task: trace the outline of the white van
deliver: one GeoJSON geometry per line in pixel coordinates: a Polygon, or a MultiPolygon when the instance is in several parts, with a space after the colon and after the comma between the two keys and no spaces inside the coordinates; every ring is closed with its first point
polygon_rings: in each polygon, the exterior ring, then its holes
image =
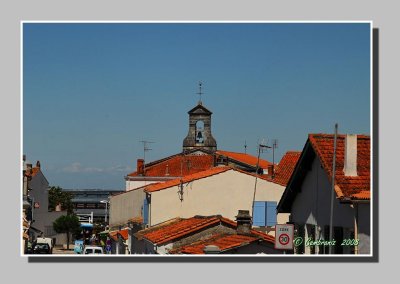
{"type": "Polygon", "coordinates": [[[90,254],[104,254],[103,249],[102,247],[96,246],[85,246],[83,254],[85,255],[90,254]]]}
{"type": "Polygon", "coordinates": [[[52,238],[39,237],[35,240],[34,244],[36,245],[37,244],[48,244],[50,248],[50,253],[52,253],[54,245],[53,240],[52,238]]]}

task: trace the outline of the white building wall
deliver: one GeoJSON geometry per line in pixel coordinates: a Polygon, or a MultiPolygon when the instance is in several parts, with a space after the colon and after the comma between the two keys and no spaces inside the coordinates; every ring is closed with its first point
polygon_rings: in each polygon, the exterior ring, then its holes
{"type": "MultiPolygon", "coordinates": [[[[225,172],[205,178],[197,180],[184,184],[183,195],[183,201],[180,200],[178,194],[179,186],[175,186],[170,188],[151,193],[151,202],[149,216],[151,226],[176,217],[188,218],[197,215],[202,215],[206,216],[219,214],[234,221],[239,209],[252,211],[252,204],[254,191],[255,177],[250,175],[232,170],[225,172]]],[[[257,184],[256,201],[274,201],[278,202],[284,190],[284,187],[258,178],[257,184]]],[[[278,217],[279,222],[285,223],[287,220],[287,214],[278,217]]]]}
{"type": "MultiPolygon", "coordinates": [[[[309,224],[316,225],[322,229],[321,235],[323,235],[324,226],[330,226],[331,183],[317,156],[312,163],[312,167],[306,176],[300,189],[294,189],[299,191],[293,203],[291,213],[292,217],[292,221],[298,224],[309,224]]],[[[336,193],[334,194],[333,219],[333,227],[344,227],[344,238],[349,238],[349,232],[354,230],[355,209],[349,204],[340,203],[336,197],[336,193]]],[[[361,204],[359,211],[359,234],[358,238],[360,239],[359,253],[369,253],[370,225],[370,209],[369,204],[361,204]]],[[[343,253],[349,253],[351,248],[344,246],[343,253]]],[[[306,247],[306,254],[310,249],[306,247]]]]}
{"type": "Polygon", "coordinates": [[[126,180],[126,191],[130,191],[137,188],[154,183],[161,182],[155,180],[151,181],[145,180],[147,181],[141,180],[126,180]]]}
{"type": "Polygon", "coordinates": [[[128,192],[113,196],[110,198],[109,219],[109,223],[111,227],[117,225],[126,223],[130,219],[135,217],[139,217],[142,215],[142,211],[143,201],[145,197],[145,194],[142,187],[139,189],[133,190],[128,192]]]}

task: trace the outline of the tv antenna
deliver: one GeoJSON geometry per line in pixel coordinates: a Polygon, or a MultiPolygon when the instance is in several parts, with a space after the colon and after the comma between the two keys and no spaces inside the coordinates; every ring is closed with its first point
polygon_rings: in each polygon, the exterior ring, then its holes
{"type": "Polygon", "coordinates": [[[154,143],[155,143],[155,142],[144,140],[143,140],[139,142],[143,143],[143,155],[144,165],[143,172],[145,175],[145,171],[146,157],[146,152],[150,151],[153,149],[149,148],[149,144],[154,143]]]}
{"type": "Polygon", "coordinates": [[[245,154],[247,154],[247,146],[246,139],[244,144],[245,154]]]}
{"type": "Polygon", "coordinates": [[[275,164],[274,159],[274,153],[276,148],[277,150],[278,146],[278,139],[273,139],[272,142],[273,159],[273,165],[275,164]]]}

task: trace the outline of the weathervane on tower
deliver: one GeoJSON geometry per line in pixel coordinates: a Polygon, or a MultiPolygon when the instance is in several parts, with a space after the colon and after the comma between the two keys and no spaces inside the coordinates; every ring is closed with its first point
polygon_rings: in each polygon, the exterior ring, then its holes
{"type": "Polygon", "coordinates": [[[199,100],[198,104],[201,105],[202,105],[201,95],[203,94],[202,89],[202,83],[200,80],[199,85],[199,92],[197,93],[199,96],[199,100]]]}

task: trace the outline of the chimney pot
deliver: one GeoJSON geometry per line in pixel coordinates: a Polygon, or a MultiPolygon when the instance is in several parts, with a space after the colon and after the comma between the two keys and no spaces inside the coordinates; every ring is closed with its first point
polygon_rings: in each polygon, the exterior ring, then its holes
{"type": "Polygon", "coordinates": [[[345,138],[345,148],[344,169],[344,175],[347,176],[357,176],[357,135],[351,134],[347,134],[345,138]]]}
{"type": "Polygon", "coordinates": [[[238,213],[237,217],[236,215],[237,229],[237,234],[244,235],[249,235],[251,232],[252,222],[252,218],[249,213],[249,210],[239,210],[238,213]]]}
{"type": "Polygon", "coordinates": [[[203,248],[203,252],[206,254],[219,254],[221,250],[220,249],[218,246],[214,245],[208,245],[203,248]]]}
{"type": "Polygon", "coordinates": [[[137,159],[137,172],[139,175],[143,175],[144,173],[144,159],[137,159]]]}
{"type": "Polygon", "coordinates": [[[268,177],[272,177],[270,178],[274,177],[274,166],[275,165],[272,164],[268,165],[268,177]]]}

